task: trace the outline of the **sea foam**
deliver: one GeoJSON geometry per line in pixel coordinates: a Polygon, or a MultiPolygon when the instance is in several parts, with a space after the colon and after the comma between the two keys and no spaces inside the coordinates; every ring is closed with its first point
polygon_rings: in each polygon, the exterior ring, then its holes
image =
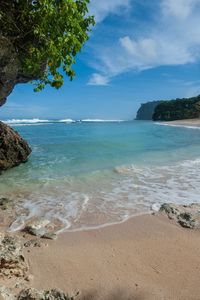
{"type": "Polygon", "coordinates": [[[45,120],[35,118],[33,119],[17,119],[5,120],[4,122],[8,124],[28,124],[43,123],[47,123],[51,121],[45,119],[45,120]]]}
{"type": "Polygon", "coordinates": [[[57,220],[62,224],[59,232],[67,230],[74,231],[85,229],[96,228],[115,223],[122,222],[133,216],[159,210],[161,204],[165,202],[168,203],[172,202],[182,204],[187,204],[193,202],[199,203],[200,185],[199,187],[200,177],[199,169],[200,167],[200,159],[188,160],[171,165],[157,166],[149,166],[127,165],[115,168],[115,172],[111,172],[103,177],[100,172],[98,177],[97,172],[82,181],[77,181],[76,177],[70,177],[70,180],[63,179],[56,182],[49,180],[39,187],[37,191],[32,191],[24,200],[18,201],[18,218],[10,227],[11,231],[21,230],[29,220],[36,218],[43,218],[53,222],[57,220]]]}

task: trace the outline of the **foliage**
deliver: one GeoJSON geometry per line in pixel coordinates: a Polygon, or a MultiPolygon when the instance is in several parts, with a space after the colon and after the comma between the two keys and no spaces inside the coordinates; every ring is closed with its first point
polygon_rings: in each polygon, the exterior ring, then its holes
{"type": "Polygon", "coordinates": [[[196,97],[179,99],[168,101],[163,101],[159,104],[156,107],[153,116],[153,120],[156,121],[170,121],[175,120],[186,119],[199,118],[200,116],[200,95],[196,97]]]}
{"type": "Polygon", "coordinates": [[[36,90],[41,90],[48,84],[53,87],[58,88],[63,85],[63,72],[71,79],[76,75],[73,69],[76,54],[81,51],[81,48],[88,39],[89,32],[94,24],[94,18],[88,15],[88,8],[89,0],[0,0],[0,34],[11,41],[17,53],[22,67],[21,74],[29,74],[34,78],[38,79],[36,90]]]}

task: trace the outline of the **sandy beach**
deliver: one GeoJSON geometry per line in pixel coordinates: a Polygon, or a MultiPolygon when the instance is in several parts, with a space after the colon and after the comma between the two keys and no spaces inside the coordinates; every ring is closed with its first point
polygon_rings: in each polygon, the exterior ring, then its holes
{"type": "Polygon", "coordinates": [[[163,123],[171,125],[178,125],[193,126],[200,127],[200,119],[186,119],[182,120],[179,120],[167,122],[163,122],[163,123]]]}
{"type": "Polygon", "coordinates": [[[86,300],[92,299],[117,300],[126,300],[130,299],[137,300],[171,299],[178,300],[199,300],[200,288],[199,282],[200,274],[200,233],[196,230],[184,229],[164,216],[143,215],[138,217],[133,218],[128,221],[118,225],[109,226],[101,229],[70,233],[61,234],[56,241],[47,241],[48,246],[44,244],[39,248],[28,248],[25,252],[25,256],[28,261],[30,273],[34,278],[26,285],[40,289],[59,288],[66,292],[73,294],[80,293],[77,299],[86,300]]]}

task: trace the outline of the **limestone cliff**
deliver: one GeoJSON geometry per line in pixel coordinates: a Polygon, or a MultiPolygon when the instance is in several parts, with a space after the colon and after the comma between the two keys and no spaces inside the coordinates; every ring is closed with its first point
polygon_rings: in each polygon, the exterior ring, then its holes
{"type": "MultiPolygon", "coordinates": [[[[6,101],[8,96],[9,96],[16,84],[22,83],[26,83],[32,80],[36,80],[38,78],[33,74],[25,74],[23,70],[22,69],[22,64],[19,58],[18,52],[14,45],[14,41],[10,38],[4,37],[0,32],[0,106],[2,106],[6,101]]],[[[46,68],[46,63],[42,63],[44,64],[41,64],[41,70],[45,70],[46,68]]]]}
{"type": "Polygon", "coordinates": [[[141,105],[138,111],[137,112],[136,120],[152,120],[152,117],[154,113],[154,111],[157,105],[161,103],[163,101],[152,101],[154,102],[149,102],[141,104],[141,105]]]}

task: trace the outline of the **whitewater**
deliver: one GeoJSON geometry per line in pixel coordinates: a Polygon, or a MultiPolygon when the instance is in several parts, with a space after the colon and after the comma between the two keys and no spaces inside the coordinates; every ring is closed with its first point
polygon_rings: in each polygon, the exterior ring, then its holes
{"type": "Polygon", "coordinates": [[[110,224],[122,222],[135,215],[149,213],[154,209],[158,209],[163,202],[186,203],[199,202],[200,184],[200,131],[189,127],[162,126],[152,122],[135,121],[88,119],[80,120],[64,119],[56,120],[34,119],[14,120],[4,121],[12,126],[28,141],[33,150],[28,163],[3,173],[0,182],[0,196],[12,198],[15,202],[18,216],[9,229],[13,231],[22,229],[27,222],[35,218],[43,218],[60,225],[58,231],[69,230],[80,230],[105,226],[110,224]]]}

